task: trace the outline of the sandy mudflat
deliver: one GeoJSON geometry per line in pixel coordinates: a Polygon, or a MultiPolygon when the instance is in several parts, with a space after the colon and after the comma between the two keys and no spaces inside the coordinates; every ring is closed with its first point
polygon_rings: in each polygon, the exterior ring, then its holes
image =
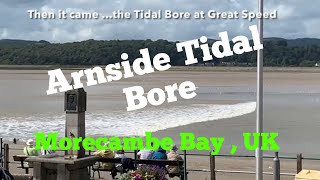
{"type": "MultiPolygon", "coordinates": [[[[241,89],[245,92],[254,92],[256,87],[256,74],[252,68],[205,68],[195,67],[197,70],[186,71],[181,68],[177,70],[158,72],[126,79],[122,79],[119,81],[102,84],[84,88],[88,93],[88,109],[91,111],[107,111],[126,110],[126,97],[122,92],[123,88],[139,85],[143,87],[146,92],[153,88],[163,88],[167,85],[171,85],[175,83],[179,84],[185,81],[192,81],[198,88],[206,88],[212,91],[222,91],[234,88],[241,89]]],[[[24,114],[31,113],[29,114],[48,112],[61,113],[61,104],[63,100],[63,93],[47,96],[46,91],[48,87],[49,78],[47,74],[47,70],[0,70],[0,92],[1,90],[0,98],[2,101],[0,104],[1,113],[6,113],[6,115],[24,114]],[[33,106],[25,105],[31,101],[33,106]],[[17,100],[21,103],[12,104],[17,100]]],[[[273,72],[271,68],[264,76],[266,90],[273,87],[286,88],[303,88],[307,89],[319,87],[319,78],[320,68],[277,68],[273,72]]],[[[216,104],[220,102],[223,104],[240,102],[236,98],[229,100],[216,95],[214,96],[197,96],[189,101],[179,100],[178,102],[162,105],[161,107],[176,105],[184,105],[204,103],[216,104]]],[[[77,70],[63,70],[69,81],[71,73],[77,70]]]]}

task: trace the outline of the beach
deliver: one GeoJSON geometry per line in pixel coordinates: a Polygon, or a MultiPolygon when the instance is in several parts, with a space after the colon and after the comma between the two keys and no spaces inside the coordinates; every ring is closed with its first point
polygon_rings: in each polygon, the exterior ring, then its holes
{"type": "MultiPolygon", "coordinates": [[[[237,155],[254,155],[254,153],[245,149],[243,145],[242,132],[255,132],[255,106],[256,74],[252,69],[246,70],[231,69],[224,70],[211,68],[197,69],[188,71],[181,69],[150,74],[85,88],[88,94],[88,105],[86,115],[86,136],[139,136],[145,131],[152,131],[157,138],[168,136],[174,139],[175,143],[179,144],[179,132],[192,132],[199,136],[212,137],[210,136],[225,137],[225,143],[220,153],[229,154],[231,144],[238,145],[237,155]],[[146,91],[156,87],[162,88],[167,85],[175,83],[180,83],[187,80],[193,82],[197,87],[195,98],[187,100],[179,98],[177,102],[164,104],[160,106],[148,106],[144,109],[131,112],[126,112],[126,99],[121,89],[136,85],[143,86],[146,91]]],[[[264,131],[269,132],[279,132],[277,142],[281,148],[279,152],[280,156],[291,156],[295,157],[297,153],[302,153],[304,157],[320,157],[318,141],[320,137],[319,131],[320,86],[319,82],[320,69],[307,70],[303,68],[299,70],[267,71],[264,75],[264,88],[265,92],[264,101],[264,131]]],[[[64,132],[65,114],[63,110],[63,93],[47,96],[45,91],[48,87],[48,76],[46,70],[0,70],[0,111],[0,121],[1,125],[0,136],[9,142],[14,137],[18,138],[21,145],[27,138],[32,138],[35,131],[52,132],[50,131],[64,132]]],[[[247,170],[254,171],[255,161],[246,159],[233,159],[217,157],[217,169],[247,170]]],[[[209,157],[188,157],[187,163],[189,169],[209,169],[209,157]]],[[[254,179],[254,175],[246,175],[240,176],[233,174],[218,173],[218,179],[254,179]]],[[[281,165],[284,172],[295,173],[295,161],[282,161],[281,165]]],[[[190,179],[209,179],[209,173],[189,172],[190,179]]],[[[304,162],[304,168],[320,169],[316,161],[304,162]]],[[[272,172],[272,161],[265,161],[265,171],[272,172]]],[[[67,77],[74,70],[63,70],[67,77]]],[[[265,151],[264,155],[273,156],[274,152],[265,151]]],[[[13,154],[20,154],[16,150],[13,154]]],[[[267,180],[273,176],[266,176],[267,180]]],[[[210,152],[199,152],[206,154],[210,152]]]]}

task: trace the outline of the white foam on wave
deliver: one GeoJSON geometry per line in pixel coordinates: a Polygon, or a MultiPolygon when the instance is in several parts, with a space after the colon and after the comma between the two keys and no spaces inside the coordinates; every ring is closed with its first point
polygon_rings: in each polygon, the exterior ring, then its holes
{"type": "MultiPolygon", "coordinates": [[[[86,114],[86,132],[87,136],[139,136],[144,135],[145,131],[150,131],[152,132],[169,128],[200,122],[230,118],[247,114],[255,111],[256,107],[256,102],[246,102],[248,103],[243,103],[228,105],[199,104],[159,109],[151,109],[143,111],[123,112],[108,112],[104,113],[98,112],[86,114]]],[[[1,126],[0,131],[0,137],[7,139],[11,139],[15,137],[23,140],[34,137],[34,132],[59,132],[60,136],[64,136],[65,120],[65,115],[39,114],[33,116],[23,117],[0,117],[0,122],[1,126]]]]}

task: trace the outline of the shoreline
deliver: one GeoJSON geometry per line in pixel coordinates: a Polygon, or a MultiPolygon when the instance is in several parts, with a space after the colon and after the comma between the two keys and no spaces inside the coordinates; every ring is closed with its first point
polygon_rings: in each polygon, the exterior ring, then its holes
{"type": "MultiPolygon", "coordinates": [[[[171,68],[166,71],[195,71],[195,72],[199,71],[204,72],[229,72],[227,71],[236,72],[256,72],[256,67],[252,67],[224,66],[216,66],[212,67],[206,66],[172,66],[171,68]]],[[[105,65],[97,65],[79,66],[57,65],[0,65],[0,70],[49,70],[61,68],[63,70],[79,70],[91,68],[96,66],[105,67],[105,65]]],[[[320,68],[318,67],[264,67],[264,72],[301,72],[316,73],[320,73],[320,68]]]]}

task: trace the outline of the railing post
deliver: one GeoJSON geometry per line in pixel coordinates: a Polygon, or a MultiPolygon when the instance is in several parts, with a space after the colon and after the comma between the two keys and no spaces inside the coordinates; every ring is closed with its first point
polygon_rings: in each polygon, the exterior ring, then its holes
{"type": "MultiPolygon", "coordinates": [[[[4,139],[0,138],[0,159],[4,158],[3,157],[3,140],[4,139]]],[[[3,167],[3,161],[1,161],[0,166],[3,167]]]]}
{"type": "Polygon", "coordinates": [[[211,180],[216,180],[215,164],[215,156],[213,155],[211,155],[211,151],[209,155],[210,157],[210,172],[211,180]]]}
{"type": "MultiPolygon", "coordinates": [[[[89,169],[89,175],[91,178],[91,170],[92,166],[90,166],[89,169]]],[[[91,156],[91,150],[89,150],[88,155],[91,156]]]]}
{"type": "Polygon", "coordinates": [[[273,161],[274,161],[274,165],[273,170],[274,180],[280,180],[280,160],[278,154],[278,152],[275,152],[275,157],[273,161]]]}
{"type": "Polygon", "coordinates": [[[137,168],[137,162],[136,164],[137,156],[137,152],[138,154],[137,150],[134,150],[134,161],[135,159],[134,163],[134,167],[137,168]]]}
{"type": "Polygon", "coordinates": [[[8,144],[4,144],[4,167],[3,165],[4,169],[9,171],[9,145],[8,144]]]}
{"type": "Polygon", "coordinates": [[[187,180],[187,152],[188,151],[184,150],[184,180],[187,180]]]}
{"type": "Polygon", "coordinates": [[[300,153],[298,154],[297,155],[297,175],[302,169],[302,154],[300,153]]]}
{"type": "Polygon", "coordinates": [[[3,152],[3,140],[4,139],[0,138],[0,154],[4,153],[3,152]]]}

